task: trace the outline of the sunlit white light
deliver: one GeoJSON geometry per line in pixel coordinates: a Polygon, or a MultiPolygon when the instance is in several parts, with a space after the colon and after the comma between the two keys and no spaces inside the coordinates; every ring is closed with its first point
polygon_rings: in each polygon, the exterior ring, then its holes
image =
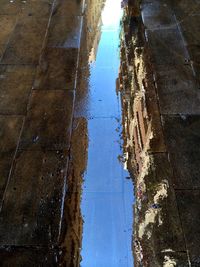
{"type": "Polygon", "coordinates": [[[121,4],[121,0],[107,0],[106,3],[105,8],[102,14],[102,21],[104,26],[114,26],[119,23],[119,17],[121,17],[122,13],[121,4]]]}

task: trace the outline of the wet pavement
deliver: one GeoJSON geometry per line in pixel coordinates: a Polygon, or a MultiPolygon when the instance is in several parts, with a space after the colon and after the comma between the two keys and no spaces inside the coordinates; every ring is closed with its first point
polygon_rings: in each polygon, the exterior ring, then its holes
{"type": "Polygon", "coordinates": [[[131,180],[127,180],[128,172],[123,169],[123,164],[120,160],[123,156],[121,134],[121,111],[120,100],[117,96],[116,91],[116,80],[118,76],[119,63],[119,41],[121,10],[120,1],[116,1],[114,6],[112,0],[105,1],[105,7],[102,14],[102,19],[98,35],[100,35],[98,46],[92,49],[96,49],[95,58],[89,57],[90,61],[87,93],[82,101],[83,105],[81,110],[77,110],[76,117],[82,116],[87,120],[88,134],[88,156],[87,165],[84,176],[82,199],[81,208],[84,222],[83,227],[83,232],[82,249],[81,253],[82,259],[80,266],[85,267],[111,266],[116,267],[124,267],[133,266],[132,245],[133,199],[133,188],[131,180]],[[110,17],[110,13],[113,8],[117,17],[110,17]]]}
{"type": "Polygon", "coordinates": [[[198,30],[200,9],[199,1],[145,1],[140,1],[141,5],[140,13],[132,11],[137,9],[133,1],[129,1],[129,6],[125,6],[125,14],[123,20],[123,32],[121,40],[121,49],[120,86],[123,110],[125,146],[128,156],[128,165],[135,181],[135,193],[136,197],[134,239],[135,266],[200,266],[199,255],[199,181],[199,108],[200,104],[199,91],[199,28],[198,30]]]}
{"type": "Polygon", "coordinates": [[[0,265],[22,267],[30,266],[103,267],[129,267],[133,266],[168,267],[176,266],[185,267],[200,267],[199,250],[200,231],[199,196],[199,157],[200,133],[199,114],[200,110],[199,79],[199,24],[200,4],[199,0],[185,1],[157,0],[123,1],[124,13],[120,32],[121,0],[73,0],[40,0],[14,1],[0,0],[0,191],[0,265]],[[124,169],[128,166],[131,175],[124,169]]]}
{"type": "Polygon", "coordinates": [[[75,90],[79,55],[84,6],[83,1],[73,1],[65,0],[51,1],[15,0],[11,1],[4,0],[0,2],[0,135],[0,201],[1,205],[0,218],[0,266],[56,266],[60,264],[64,266],[77,266],[80,260],[79,251],[81,240],[80,192],[76,200],[71,195],[71,177],[69,173],[72,141],[71,137],[75,90]],[[71,230],[70,236],[65,228],[70,229],[72,223],[79,234],[71,230]],[[68,255],[70,250],[70,257],[66,258],[62,255],[68,255]],[[68,238],[68,244],[65,243],[65,238],[68,238]],[[71,203],[69,211],[68,205],[69,201],[71,203]]]}
{"type": "Polygon", "coordinates": [[[124,170],[121,134],[121,107],[116,92],[116,82],[119,66],[119,25],[121,13],[120,1],[95,1],[47,0],[41,1],[1,0],[0,5],[0,171],[0,266],[64,266],[69,267],[88,266],[133,266],[132,249],[132,219],[133,189],[131,180],[125,178],[130,175],[124,170]],[[112,19],[110,13],[113,8],[117,15],[112,19]],[[104,4],[106,5],[103,16],[101,14],[104,4]]]}

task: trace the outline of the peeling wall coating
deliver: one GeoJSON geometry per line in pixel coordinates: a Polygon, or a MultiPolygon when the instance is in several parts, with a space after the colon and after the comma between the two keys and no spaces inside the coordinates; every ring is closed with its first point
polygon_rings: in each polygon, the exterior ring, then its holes
{"type": "Polygon", "coordinates": [[[191,210],[196,212],[199,201],[195,204],[189,199],[197,199],[199,195],[199,189],[197,176],[199,163],[199,152],[196,146],[200,146],[199,137],[199,107],[200,103],[199,92],[199,66],[198,60],[200,35],[198,30],[200,9],[200,1],[171,1],[167,0],[163,1],[144,0],[130,1],[124,7],[124,15],[122,21],[121,44],[121,64],[119,74],[119,89],[121,97],[123,117],[124,153],[126,155],[128,168],[134,181],[136,201],[135,206],[134,243],[135,266],[165,267],[170,266],[199,266],[198,260],[199,256],[199,236],[195,237],[197,232],[190,229],[194,226],[198,228],[199,212],[191,217],[191,210]],[[192,191],[194,186],[188,181],[188,177],[195,182],[196,191],[192,191]],[[191,22],[193,30],[189,27],[191,22]]]}

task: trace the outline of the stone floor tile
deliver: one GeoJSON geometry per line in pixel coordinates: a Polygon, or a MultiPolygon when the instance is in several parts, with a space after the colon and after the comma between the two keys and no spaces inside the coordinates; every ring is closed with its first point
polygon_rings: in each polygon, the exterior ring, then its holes
{"type": "Polygon", "coordinates": [[[174,181],[173,181],[175,188],[181,189],[185,189],[200,188],[200,172],[198,163],[200,159],[200,116],[189,116],[181,115],[179,116],[163,116],[164,127],[165,137],[169,153],[170,160],[173,167],[174,175],[174,181]]]}
{"type": "Polygon", "coordinates": [[[142,4],[141,8],[143,22],[146,28],[151,29],[166,27],[173,27],[176,25],[176,21],[173,15],[173,13],[170,7],[170,5],[167,5],[166,2],[157,1],[145,3],[142,4]]]}
{"type": "Polygon", "coordinates": [[[14,15],[0,15],[0,43],[5,44],[8,42],[9,38],[10,38],[15,26],[17,19],[18,18],[14,15]]]}
{"type": "Polygon", "coordinates": [[[53,5],[54,0],[42,0],[38,1],[32,0],[28,0],[30,1],[26,1],[26,2],[22,7],[22,13],[21,11],[22,16],[32,16],[42,18],[47,18],[50,16],[53,5]]]}
{"type": "Polygon", "coordinates": [[[194,77],[191,67],[186,65],[179,65],[174,69],[166,71],[158,71],[156,74],[157,91],[159,99],[160,106],[160,110],[161,114],[200,114],[200,93],[199,86],[197,82],[194,77]]]}
{"type": "Polygon", "coordinates": [[[72,48],[68,49],[58,48],[46,48],[41,58],[40,63],[38,68],[34,85],[34,89],[43,89],[47,90],[52,89],[63,89],[74,90],[75,82],[75,76],[77,64],[78,49],[72,48]]]}
{"type": "Polygon", "coordinates": [[[200,155],[200,151],[186,151],[181,153],[181,150],[179,153],[173,152],[170,154],[170,158],[174,169],[174,187],[180,189],[178,188],[183,189],[200,188],[200,178],[199,173],[200,173],[199,169],[200,155]]]}
{"type": "Polygon", "coordinates": [[[26,118],[21,140],[20,143],[20,148],[29,150],[42,148],[51,150],[58,149],[69,148],[70,128],[71,128],[72,112],[74,93],[72,92],[67,92],[63,90],[42,90],[38,91],[34,91],[31,98],[30,107],[26,118]]]}
{"type": "Polygon", "coordinates": [[[35,248],[16,248],[6,247],[0,249],[0,253],[1,265],[3,267],[8,267],[12,266],[19,267],[34,267],[38,266],[47,267],[54,267],[56,264],[58,251],[50,250],[46,248],[39,248],[41,249],[35,248]]]}
{"type": "Polygon", "coordinates": [[[49,28],[49,30],[47,42],[47,46],[53,47],[74,48],[80,48],[81,30],[81,23],[82,17],[80,16],[75,16],[71,15],[65,16],[61,16],[58,14],[53,14],[49,28]]]}
{"type": "Polygon", "coordinates": [[[198,90],[200,87],[200,46],[199,44],[195,44],[193,45],[188,45],[187,47],[190,58],[190,60],[191,62],[195,73],[196,79],[198,83],[198,90]]]}
{"type": "Polygon", "coordinates": [[[182,222],[186,243],[190,258],[191,264],[192,267],[196,267],[199,266],[200,258],[200,249],[199,245],[200,241],[200,208],[199,210],[200,202],[200,191],[198,190],[177,190],[176,193],[177,201],[180,215],[182,222]]]}
{"type": "Polygon", "coordinates": [[[170,69],[176,69],[177,65],[181,65],[185,64],[185,63],[188,58],[187,50],[185,48],[178,27],[168,29],[146,30],[146,34],[151,52],[152,56],[152,62],[154,66],[158,71],[170,69]]]}
{"type": "Polygon", "coordinates": [[[11,152],[15,151],[19,137],[20,132],[22,127],[23,119],[21,116],[0,116],[0,152],[2,153],[7,152],[11,152]]]}
{"type": "Polygon", "coordinates": [[[180,149],[184,152],[191,151],[195,151],[199,150],[199,146],[198,145],[200,142],[200,117],[199,115],[195,116],[185,115],[179,114],[181,115],[173,116],[163,116],[165,129],[166,137],[166,141],[168,144],[170,151],[174,150],[175,152],[177,147],[180,149]]]}
{"type": "Polygon", "coordinates": [[[21,0],[16,0],[12,2],[7,0],[1,0],[0,9],[0,15],[14,15],[19,14],[19,13],[21,10],[21,8],[23,4],[21,0]]]}
{"type": "Polygon", "coordinates": [[[14,154],[15,153],[19,138],[21,129],[22,128],[23,118],[21,117],[0,116],[0,178],[1,176],[0,183],[0,204],[2,201],[2,199],[7,182],[14,154]]]}
{"type": "Polygon", "coordinates": [[[70,14],[71,15],[82,15],[84,10],[84,2],[86,1],[82,0],[73,1],[69,0],[57,0],[55,5],[53,13],[57,13],[59,17],[60,16],[65,16],[70,14]]]}
{"type": "Polygon", "coordinates": [[[22,17],[17,24],[10,40],[9,41],[8,45],[1,61],[1,64],[38,64],[40,55],[42,49],[43,43],[45,36],[48,20],[48,18],[39,18],[32,16],[28,16],[26,17],[22,17]]]}
{"type": "Polygon", "coordinates": [[[187,14],[189,15],[185,16],[183,20],[181,21],[180,26],[185,40],[187,45],[195,45],[193,44],[199,45],[200,41],[199,24],[200,26],[200,17],[198,13],[198,15],[192,14],[187,14]]]}
{"type": "Polygon", "coordinates": [[[0,103],[1,101],[0,108],[0,114],[5,114],[18,115],[20,114],[25,115],[27,111],[27,107],[28,101],[32,87],[35,72],[35,68],[30,66],[4,65],[5,66],[0,65],[0,103]]]}
{"type": "Polygon", "coordinates": [[[7,189],[4,195],[3,204],[0,216],[0,245],[29,246],[35,245],[40,246],[48,246],[51,244],[57,244],[60,230],[60,222],[62,214],[63,196],[66,184],[66,173],[68,158],[66,151],[54,151],[50,152],[36,151],[18,151],[13,169],[7,189]]]}
{"type": "Polygon", "coordinates": [[[198,1],[194,0],[189,1],[185,0],[182,0],[177,2],[175,1],[171,1],[171,4],[177,19],[180,22],[178,23],[182,23],[185,19],[186,20],[190,17],[196,14],[199,14],[200,12],[200,3],[198,1]]]}
{"type": "Polygon", "coordinates": [[[3,195],[6,187],[9,176],[9,174],[11,169],[13,157],[14,153],[1,153],[0,156],[0,178],[1,176],[0,183],[0,204],[2,204],[3,195]]]}
{"type": "Polygon", "coordinates": [[[5,50],[6,46],[5,44],[0,44],[0,62],[1,60],[1,59],[5,50]]]}

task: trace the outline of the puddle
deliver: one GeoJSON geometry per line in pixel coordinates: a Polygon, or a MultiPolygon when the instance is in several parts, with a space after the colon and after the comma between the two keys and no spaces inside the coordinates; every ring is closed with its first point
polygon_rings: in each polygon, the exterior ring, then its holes
{"type": "Polygon", "coordinates": [[[95,35],[89,59],[89,77],[86,82],[88,86],[87,92],[83,92],[77,97],[79,102],[79,109],[76,113],[76,116],[82,116],[87,119],[88,137],[88,157],[87,166],[84,177],[81,209],[84,223],[83,226],[82,249],[81,254],[82,259],[80,267],[133,267],[133,259],[131,246],[132,242],[133,206],[133,186],[130,179],[126,179],[129,175],[120,160],[122,155],[121,124],[121,110],[120,101],[116,93],[116,78],[117,80],[120,61],[119,56],[119,46],[120,20],[122,13],[120,0],[106,0],[105,4],[99,24],[98,30],[95,35]]]}

